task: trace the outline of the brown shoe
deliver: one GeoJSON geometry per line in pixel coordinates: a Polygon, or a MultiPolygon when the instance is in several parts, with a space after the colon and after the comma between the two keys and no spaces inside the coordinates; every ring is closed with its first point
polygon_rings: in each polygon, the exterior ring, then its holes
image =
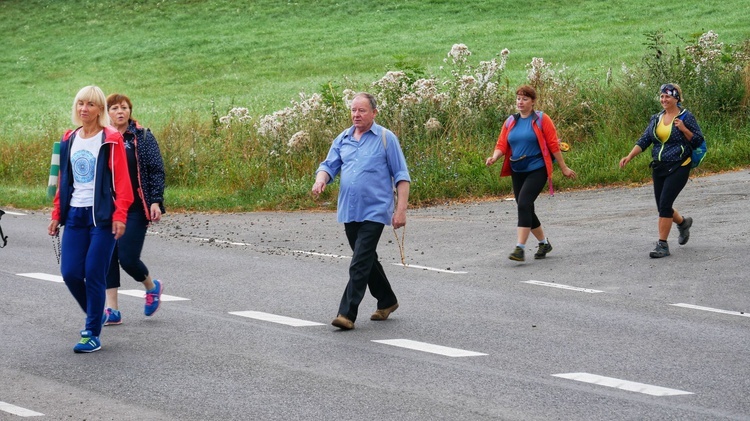
{"type": "Polygon", "coordinates": [[[392,312],[394,312],[399,306],[398,302],[392,306],[384,309],[379,309],[377,310],[372,314],[370,319],[375,321],[379,321],[386,320],[392,312]]]}
{"type": "Polygon", "coordinates": [[[337,315],[337,317],[333,320],[331,324],[334,326],[339,328],[343,330],[349,330],[354,329],[354,322],[353,322],[347,318],[341,315],[337,315]]]}

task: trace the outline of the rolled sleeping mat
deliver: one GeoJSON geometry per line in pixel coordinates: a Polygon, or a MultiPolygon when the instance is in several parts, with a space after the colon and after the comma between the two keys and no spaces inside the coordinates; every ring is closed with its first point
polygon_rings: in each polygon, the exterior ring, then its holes
{"type": "Polygon", "coordinates": [[[60,166],[60,142],[54,142],[53,147],[53,151],[51,159],[51,163],[47,191],[47,196],[50,200],[54,199],[56,192],[58,182],[58,178],[60,166]]]}

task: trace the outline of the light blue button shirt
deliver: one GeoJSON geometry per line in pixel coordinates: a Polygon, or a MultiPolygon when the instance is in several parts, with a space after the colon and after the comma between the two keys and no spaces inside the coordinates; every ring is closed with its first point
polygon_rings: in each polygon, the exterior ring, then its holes
{"type": "Polygon", "coordinates": [[[391,132],[374,122],[370,129],[362,135],[358,142],[354,137],[355,126],[342,132],[333,142],[326,159],[320,165],[316,172],[325,171],[330,177],[329,184],[337,174],[341,172],[337,217],[339,223],[371,221],[391,225],[394,207],[393,186],[401,181],[411,181],[405,159],[398,138],[391,132]],[[386,130],[386,144],[384,148],[382,139],[383,130],[386,130]]]}

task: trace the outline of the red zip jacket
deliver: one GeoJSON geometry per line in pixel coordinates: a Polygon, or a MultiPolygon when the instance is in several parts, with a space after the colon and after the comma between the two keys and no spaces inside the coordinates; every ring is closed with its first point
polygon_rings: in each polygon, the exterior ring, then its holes
{"type": "MultiPolygon", "coordinates": [[[[532,115],[532,127],[536,135],[541,150],[548,176],[548,182],[551,196],[554,192],[552,183],[553,163],[553,159],[552,154],[560,151],[558,138],[554,124],[550,117],[547,114],[535,111],[532,115]],[[537,118],[542,118],[542,128],[540,129],[537,122],[537,118]]],[[[512,152],[508,140],[508,135],[516,123],[516,116],[510,116],[504,123],[495,148],[503,153],[504,159],[500,175],[503,176],[510,176],[512,172],[510,159],[512,152]]]]}
{"type": "MultiPolygon", "coordinates": [[[[129,176],[127,161],[122,135],[110,125],[103,129],[102,140],[97,159],[97,166],[95,176],[94,203],[92,209],[94,224],[110,224],[114,221],[127,222],[127,212],[134,199],[129,176]]],[[[61,226],[65,224],[73,189],[72,169],[70,163],[70,142],[74,142],[79,129],[66,131],[61,141],[60,154],[60,170],[58,180],[58,188],[54,200],[54,207],[52,213],[52,219],[58,221],[61,226]]]]}

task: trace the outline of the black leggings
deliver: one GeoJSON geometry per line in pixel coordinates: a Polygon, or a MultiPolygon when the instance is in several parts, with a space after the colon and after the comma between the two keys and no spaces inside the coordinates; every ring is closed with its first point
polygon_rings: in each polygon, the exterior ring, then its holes
{"type": "Polygon", "coordinates": [[[680,166],[670,174],[663,176],[657,175],[655,171],[652,175],[653,180],[655,197],[659,214],[659,217],[668,218],[672,218],[674,213],[673,204],[679,194],[686,184],[689,178],[691,166],[689,164],[684,166],[680,166]]]}
{"type": "Polygon", "coordinates": [[[533,229],[540,227],[541,223],[535,213],[534,206],[534,202],[541,192],[547,180],[546,166],[530,172],[512,172],[511,176],[513,186],[514,196],[517,203],[518,213],[518,227],[529,227],[533,229]]]}

